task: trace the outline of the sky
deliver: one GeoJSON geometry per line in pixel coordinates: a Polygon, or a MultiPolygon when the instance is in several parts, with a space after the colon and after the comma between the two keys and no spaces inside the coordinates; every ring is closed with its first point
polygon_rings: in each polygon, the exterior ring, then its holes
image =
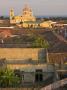
{"type": "Polygon", "coordinates": [[[3,16],[7,15],[5,16],[9,15],[10,8],[14,8],[15,14],[16,15],[22,15],[22,10],[25,4],[28,4],[32,9],[34,15],[37,16],[67,16],[67,0],[0,0],[0,16],[3,15],[3,16]]]}

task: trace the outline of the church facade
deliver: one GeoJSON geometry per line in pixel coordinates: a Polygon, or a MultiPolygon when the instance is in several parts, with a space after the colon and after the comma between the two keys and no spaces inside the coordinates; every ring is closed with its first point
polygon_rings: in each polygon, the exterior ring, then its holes
{"type": "Polygon", "coordinates": [[[14,10],[12,8],[10,11],[10,23],[19,23],[27,21],[36,21],[36,19],[33,15],[31,8],[27,5],[25,5],[24,9],[23,7],[23,12],[21,16],[15,16],[14,14],[14,10]]]}
{"type": "Polygon", "coordinates": [[[35,16],[33,16],[33,13],[31,8],[27,5],[25,5],[24,9],[23,7],[23,11],[22,15],[19,16],[15,16],[14,14],[14,10],[12,8],[10,11],[10,24],[15,24],[20,27],[28,28],[32,27],[33,28],[38,28],[38,27],[42,28],[40,27],[45,28],[52,28],[52,21],[39,21],[41,20],[37,21],[35,16]]]}

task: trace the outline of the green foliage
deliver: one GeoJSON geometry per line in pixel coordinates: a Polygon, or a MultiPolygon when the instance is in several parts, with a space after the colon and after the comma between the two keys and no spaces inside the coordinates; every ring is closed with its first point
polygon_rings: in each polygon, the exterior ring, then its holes
{"type": "Polygon", "coordinates": [[[0,87],[15,87],[20,86],[20,84],[21,78],[16,76],[15,75],[13,71],[12,70],[8,70],[2,71],[0,69],[0,87]]]}
{"type": "Polygon", "coordinates": [[[40,48],[48,48],[49,45],[48,42],[41,37],[35,37],[35,39],[32,44],[32,47],[36,47],[37,49],[37,47],[40,48]]]}

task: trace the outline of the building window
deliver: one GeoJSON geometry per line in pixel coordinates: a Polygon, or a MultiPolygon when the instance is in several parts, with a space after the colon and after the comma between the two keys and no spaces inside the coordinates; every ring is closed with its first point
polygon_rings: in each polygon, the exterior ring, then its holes
{"type": "Polygon", "coordinates": [[[24,80],[24,75],[22,75],[22,80],[24,80]]]}
{"type": "Polygon", "coordinates": [[[35,82],[42,82],[43,80],[43,73],[41,69],[37,69],[35,73],[35,82]]]}

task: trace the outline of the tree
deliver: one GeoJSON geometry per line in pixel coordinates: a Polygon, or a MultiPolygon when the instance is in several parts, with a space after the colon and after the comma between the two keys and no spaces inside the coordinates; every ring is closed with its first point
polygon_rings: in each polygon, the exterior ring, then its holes
{"type": "Polygon", "coordinates": [[[36,37],[32,44],[33,47],[46,48],[48,48],[49,45],[48,42],[41,37],[36,37]]]}
{"type": "Polygon", "coordinates": [[[12,70],[8,70],[8,69],[4,71],[0,71],[0,87],[17,87],[18,86],[19,87],[21,79],[20,77],[15,76],[14,72],[12,70]]]}

